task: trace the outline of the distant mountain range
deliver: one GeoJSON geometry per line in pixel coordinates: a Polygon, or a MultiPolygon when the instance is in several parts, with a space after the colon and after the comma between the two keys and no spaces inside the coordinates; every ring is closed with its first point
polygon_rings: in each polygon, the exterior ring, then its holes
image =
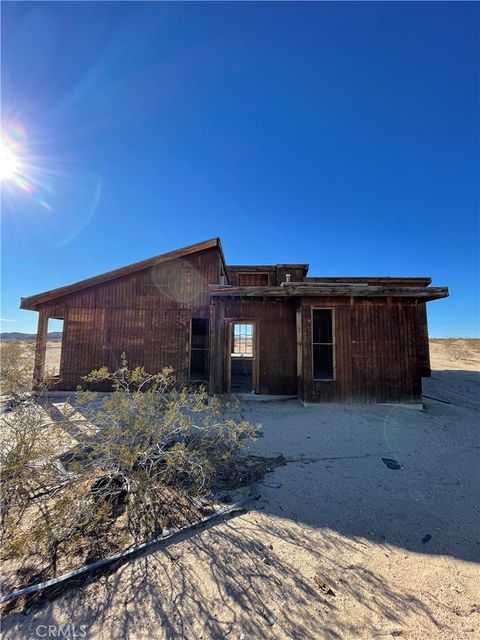
{"type": "MultiPolygon", "coordinates": [[[[0,340],[36,340],[36,334],[23,333],[19,332],[2,332],[0,335],[0,340]]],[[[62,332],[51,332],[47,334],[49,340],[58,340],[62,338],[62,332]]]]}

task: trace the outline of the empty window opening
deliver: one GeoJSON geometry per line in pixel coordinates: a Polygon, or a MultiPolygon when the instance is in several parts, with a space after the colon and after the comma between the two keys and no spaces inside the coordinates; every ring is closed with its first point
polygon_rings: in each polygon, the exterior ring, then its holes
{"type": "Polygon", "coordinates": [[[312,309],[312,337],[313,359],[313,378],[316,380],[335,380],[334,348],[334,344],[333,309],[312,309]]]}
{"type": "Polygon", "coordinates": [[[253,323],[240,323],[232,323],[231,343],[230,374],[230,391],[237,392],[250,393],[254,391],[253,377],[254,369],[254,342],[255,336],[253,323]]]}
{"type": "Polygon", "coordinates": [[[239,279],[239,286],[268,286],[269,280],[268,273],[244,272],[246,273],[239,273],[238,277],[239,279]]]}
{"type": "Polygon", "coordinates": [[[60,369],[62,348],[63,330],[63,319],[57,318],[49,318],[47,328],[47,339],[45,355],[45,373],[47,377],[58,377],[60,374],[60,369]]]}
{"type": "Polygon", "coordinates": [[[209,375],[209,319],[203,318],[192,318],[191,323],[190,358],[190,380],[195,381],[208,381],[209,375]]]}
{"type": "Polygon", "coordinates": [[[253,358],[253,324],[233,324],[233,332],[232,357],[243,358],[253,358]]]}

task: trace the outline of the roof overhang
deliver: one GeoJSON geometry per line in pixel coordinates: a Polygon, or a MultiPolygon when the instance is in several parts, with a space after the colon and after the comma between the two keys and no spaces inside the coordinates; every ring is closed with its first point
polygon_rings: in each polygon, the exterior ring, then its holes
{"type": "Polygon", "coordinates": [[[358,283],[381,286],[417,286],[421,287],[430,285],[433,280],[429,277],[418,277],[384,276],[368,276],[364,277],[360,276],[356,276],[352,277],[308,277],[304,279],[304,284],[321,283],[339,284],[358,283]]]}
{"type": "Polygon", "coordinates": [[[426,301],[444,298],[449,296],[448,287],[391,287],[356,284],[340,284],[336,285],[324,284],[284,284],[280,286],[256,286],[238,287],[209,285],[210,295],[214,297],[278,297],[282,298],[295,297],[352,297],[375,298],[411,298],[426,301]]]}

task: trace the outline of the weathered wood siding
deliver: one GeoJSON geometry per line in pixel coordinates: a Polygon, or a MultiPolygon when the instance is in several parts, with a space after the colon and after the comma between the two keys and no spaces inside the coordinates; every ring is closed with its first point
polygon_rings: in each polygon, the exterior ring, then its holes
{"type": "MultiPolygon", "coordinates": [[[[48,318],[64,318],[64,329],[59,380],[50,386],[59,390],[74,390],[85,374],[104,365],[112,369],[119,367],[121,354],[125,352],[131,367],[142,365],[152,373],[171,365],[181,383],[189,379],[191,318],[210,318],[210,389],[215,392],[227,391],[229,359],[228,323],[233,321],[254,322],[256,339],[255,392],[262,394],[297,394],[307,402],[419,402],[421,398],[421,374],[430,374],[426,304],[414,300],[415,287],[428,285],[430,278],[366,278],[367,286],[384,282],[397,292],[376,297],[371,287],[360,296],[324,290],[325,297],[311,297],[311,290],[291,298],[286,287],[277,287],[289,272],[293,283],[304,278],[306,265],[239,266],[227,268],[231,287],[220,291],[220,298],[210,294],[208,284],[221,284],[224,266],[221,249],[211,241],[196,252],[170,255],[165,262],[147,262],[123,268],[105,281],[100,275],[66,294],[63,288],[52,297],[49,292],[25,304],[40,311],[35,376],[39,376],[43,367],[48,318]],[[311,310],[315,307],[334,308],[335,353],[335,381],[314,381],[312,374],[311,310]],[[263,293],[254,289],[234,293],[240,272],[252,274],[268,273],[269,285],[263,293]]],[[[307,282],[357,282],[354,278],[304,279],[307,282]]]]}
{"type": "MultiPolygon", "coordinates": [[[[291,395],[297,393],[297,362],[296,339],[296,307],[299,303],[292,300],[278,299],[268,299],[262,300],[258,299],[231,299],[217,300],[215,304],[218,308],[217,313],[222,322],[217,325],[222,332],[221,339],[223,343],[224,359],[229,357],[227,345],[226,327],[229,320],[252,321],[256,323],[258,387],[255,392],[262,394],[278,394],[291,395]]],[[[221,380],[217,380],[217,390],[222,390],[225,377],[222,370],[221,380]]]]}
{"type": "Polygon", "coordinates": [[[62,391],[74,389],[80,382],[80,378],[93,369],[105,365],[112,369],[119,366],[121,353],[125,352],[131,366],[144,365],[148,371],[156,372],[165,366],[173,366],[179,381],[188,380],[189,362],[190,322],[192,317],[210,317],[208,283],[219,283],[221,267],[220,255],[216,249],[209,249],[177,260],[173,260],[57,299],[54,304],[45,303],[40,310],[49,317],[64,318],[64,326],[60,370],[60,381],[51,387],[62,391]]]}
{"type": "Polygon", "coordinates": [[[217,300],[213,299],[210,305],[210,370],[209,389],[211,393],[224,393],[224,388],[223,384],[224,376],[224,359],[226,335],[223,302],[219,299],[217,300]]]}
{"type": "MultiPolygon", "coordinates": [[[[233,286],[241,286],[239,274],[268,274],[268,282],[264,283],[270,286],[277,286],[286,280],[286,274],[290,274],[290,278],[292,282],[299,282],[304,280],[304,266],[292,264],[292,265],[285,264],[285,265],[248,266],[231,266],[227,268],[229,284],[233,286]]],[[[263,284],[256,282],[252,282],[251,285],[259,284],[263,284]]]]}
{"type": "Polygon", "coordinates": [[[408,299],[388,301],[371,299],[307,298],[302,299],[302,350],[303,372],[303,400],[313,402],[421,402],[421,364],[418,346],[420,338],[418,318],[418,305],[408,299]],[[314,381],[312,371],[311,310],[315,307],[334,308],[335,358],[335,381],[314,381]]]}
{"type": "Polygon", "coordinates": [[[300,282],[304,280],[304,274],[303,269],[294,265],[290,266],[286,265],[284,266],[276,266],[276,284],[281,286],[281,283],[286,281],[286,275],[289,274],[291,282],[300,282]]]}
{"type": "Polygon", "coordinates": [[[227,266],[227,271],[229,284],[233,286],[239,286],[239,274],[250,274],[263,273],[268,275],[268,284],[272,285],[276,284],[275,267],[270,265],[266,266],[239,266],[231,267],[227,266]]]}
{"type": "Polygon", "coordinates": [[[429,345],[429,338],[427,314],[427,307],[426,303],[419,303],[418,308],[419,334],[419,342],[418,346],[421,365],[421,375],[427,377],[431,376],[430,354],[429,345]]]}

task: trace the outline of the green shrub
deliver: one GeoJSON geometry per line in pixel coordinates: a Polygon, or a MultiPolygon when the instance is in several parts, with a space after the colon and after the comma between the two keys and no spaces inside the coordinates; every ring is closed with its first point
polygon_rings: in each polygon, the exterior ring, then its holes
{"type": "Polygon", "coordinates": [[[84,389],[77,390],[75,406],[57,405],[55,420],[29,396],[13,411],[3,416],[0,457],[3,467],[2,534],[12,555],[25,548],[40,555],[56,572],[59,557],[66,557],[79,547],[88,550],[88,557],[105,554],[125,544],[125,536],[132,542],[142,541],[166,527],[179,526],[198,516],[192,499],[207,495],[216,478],[233,473],[245,443],[255,437],[256,427],[246,421],[232,417],[232,410],[217,398],[209,396],[205,387],[186,389],[177,384],[170,368],[156,374],[149,374],[142,368],[129,370],[125,357],[119,370],[111,372],[104,368],[91,372],[84,380],[84,389]],[[108,383],[114,388],[110,394],[100,394],[87,390],[89,386],[108,383]],[[64,417],[58,421],[59,408],[64,417]]]}
{"type": "Polygon", "coordinates": [[[30,391],[32,387],[34,356],[35,348],[33,344],[24,343],[19,341],[3,341],[0,345],[0,385],[1,393],[9,395],[15,394],[19,394],[30,391]]]}

